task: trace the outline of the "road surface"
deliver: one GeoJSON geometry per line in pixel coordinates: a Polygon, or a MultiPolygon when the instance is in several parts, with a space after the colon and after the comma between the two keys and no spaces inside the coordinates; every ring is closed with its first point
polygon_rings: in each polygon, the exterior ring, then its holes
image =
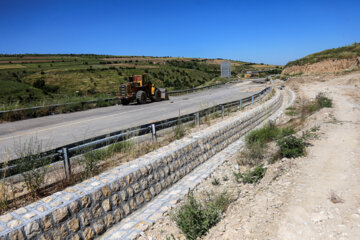
{"type": "Polygon", "coordinates": [[[228,84],[221,87],[180,96],[172,96],[169,101],[155,102],[142,105],[132,104],[125,106],[119,105],[66,114],[62,114],[8,123],[0,124],[0,162],[5,161],[5,156],[10,153],[11,159],[16,157],[14,152],[26,143],[31,139],[40,141],[43,149],[50,149],[100,135],[148,123],[153,121],[157,121],[197,111],[210,106],[235,100],[249,96],[265,87],[263,84],[254,84],[250,82],[238,84],[228,84]]]}

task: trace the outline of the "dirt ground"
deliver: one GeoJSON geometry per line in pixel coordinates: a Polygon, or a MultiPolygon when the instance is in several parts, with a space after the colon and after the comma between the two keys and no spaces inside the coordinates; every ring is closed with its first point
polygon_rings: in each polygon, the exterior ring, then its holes
{"type": "MultiPolygon", "coordinates": [[[[199,185],[195,192],[195,196],[200,197],[212,192],[221,192],[225,190],[230,193],[235,200],[230,206],[220,222],[214,227],[209,232],[203,239],[321,239],[360,239],[360,71],[345,75],[309,76],[290,79],[286,84],[296,92],[298,99],[313,98],[321,91],[333,100],[333,108],[325,108],[314,114],[306,120],[303,130],[319,127],[315,137],[311,140],[305,157],[294,159],[283,159],[271,165],[265,165],[268,169],[264,178],[256,185],[246,185],[236,182],[233,176],[233,172],[244,167],[237,164],[237,157],[230,158],[214,172],[211,177],[199,185]],[[212,184],[215,178],[219,181],[219,185],[212,184]]],[[[173,234],[175,238],[185,239],[168,214],[146,231],[139,239],[165,239],[173,234]]],[[[287,121],[289,117],[284,116],[279,122],[287,121]]]]}

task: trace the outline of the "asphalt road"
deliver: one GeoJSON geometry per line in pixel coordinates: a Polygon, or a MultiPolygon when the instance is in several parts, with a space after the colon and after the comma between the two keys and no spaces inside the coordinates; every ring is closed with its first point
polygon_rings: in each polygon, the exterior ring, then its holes
{"type": "Polygon", "coordinates": [[[79,112],[49,116],[21,121],[0,124],[0,162],[5,161],[5,156],[10,153],[10,158],[16,158],[14,152],[32,139],[41,142],[43,150],[57,147],[74,142],[134,126],[178,116],[180,114],[187,114],[213,105],[232,101],[249,96],[265,87],[263,84],[255,84],[249,82],[240,84],[228,84],[222,87],[179,96],[171,96],[169,101],[155,102],[142,105],[132,104],[125,106],[121,105],[95,109],[79,112]]]}

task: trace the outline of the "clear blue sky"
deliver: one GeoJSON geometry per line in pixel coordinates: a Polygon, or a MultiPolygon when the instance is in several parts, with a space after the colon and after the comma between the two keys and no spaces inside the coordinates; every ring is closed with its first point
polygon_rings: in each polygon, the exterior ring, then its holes
{"type": "Polygon", "coordinates": [[[83,0],[0,0],[0,53],[83,53],[129,55],[222,58],[274,64],[283,64],[287,62],[324,49],[338,47],[360,41],[360,1],[331,1],[300,1],[245,1],[179,0],[155,1],[147,0],[117,1],[105,0],[101,1],[83,0]]]}

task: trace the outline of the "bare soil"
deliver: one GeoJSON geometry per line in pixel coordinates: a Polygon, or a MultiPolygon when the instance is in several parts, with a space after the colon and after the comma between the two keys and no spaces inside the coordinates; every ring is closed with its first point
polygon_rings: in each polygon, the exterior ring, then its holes
{"type": "MultiPolygon", "coordinates": [[[[203,239],[331,239],[360,239],[360,111],[360,71],[346,75],[310,76],[290,79],[286,84],[295,90],[299,99],[312,99],[320,92],[325,92],[327,96],[333,99],[333,108],[322,109],[306,119],[302,127],[304,131],[316,127],[320,128],[309,142],[313,145],[307,148],[307,155],[301,158],[291,159],[284,158],[270,165],[265,165],[268,169],[264,178],[256,185],[246,185],[238,183],[234,180],[233,172],[244,167],[237,165],[237,156],[230,158],[215,171],[211,177],[199,185],[195,192],[195,196],[201,198],[208,192],[221,192],[225,190],[231,193],[236,200],[232,203],[220,222],[214,227],[209,232],[203,239]],[[220,186],[211,184],[216,177],[220,182],[220,186]]],[[[175,238],[185,239],[176,225],[169,216],[165,216],[146,231],[139,239],[165,239],[173,234],[175,238]]],[[[279,122],[283,123],[289,120],[289,116],[283,116],[279,122]]],[[[301,105],[301,100],[296,103],[301,105]]]]}

